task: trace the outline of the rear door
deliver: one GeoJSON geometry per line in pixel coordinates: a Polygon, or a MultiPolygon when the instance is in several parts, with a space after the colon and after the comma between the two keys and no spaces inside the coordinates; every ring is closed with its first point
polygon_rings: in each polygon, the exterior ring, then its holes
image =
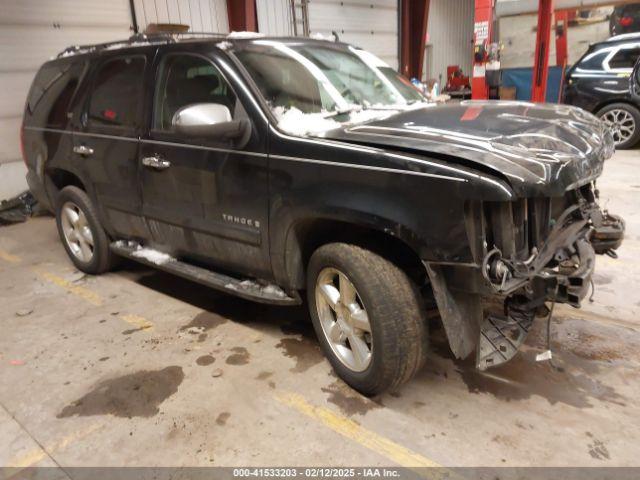
{"type": "Polygon", "coordinates": [[[637,103],[640,107],[640,58],[639,58],[634,68],[629,81],[630,93],[632,97],[637,103]]]}
{"type": "Polygon", "coordinates": [[[148,238],[148,232],[142,218],[142,198],[139,183],[138,152],[144,105],[146,75],[152,60],[151,53],[137,53],[114,55],[100,60],[93,70],[89,93],[80,122],[80,127],[73,134],[73,154],[76,160],[82,163],[97,201],[97,205],[109,230],[117,236],[148,238]]]}
{"type": "Polygon", "coordinates": [[[598,50],[590,50],[570,69],[567,75],[566,84],[563,100],[565,102],[582,108],[591,112],[593,112],[602,101],[604,96],[602,90],[606,86],[607,82],[616,82],[615,76],[607,73],[604,66],[604,61],[610,55],[610,50],[604,49],[598,50]]]}
{"type": "Polygon", "coordinates": [[[157,57],[153,116],[148,134],[142,141],[139,163],[143,164],[141,172],[143,211],[155,242],[162,248],[198,261],[253,276],[269,278],[271,274],[267,236],[268,204],[268,185],[266,145],[263,133],[252,123],[251,136],[240,143],[209,135],[197,138],[189,138],[175,132],[172,126],[172,117],[181,107],[201,103],[215,103],[227,106],[234,120],[250,118],[237,92],[241,86],[232,84],[222,70],[214,54],[210,57],[191,52],[175,50],[157,57]],[[149,159],[156,159],[162,164],[160,168],[149,165],[149,159]]]}

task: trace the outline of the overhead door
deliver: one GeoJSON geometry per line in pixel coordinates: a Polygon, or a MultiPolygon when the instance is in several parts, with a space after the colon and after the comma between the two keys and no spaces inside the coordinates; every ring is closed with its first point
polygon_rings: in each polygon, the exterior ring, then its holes
{"type": "Polygon", "coordinates": [[[2,13],[0,17],[0,110],[0,200],[8,198],[26,189],[25,168],[20,156],[19,133],[25,99],[34,75],[41,64],[70,45],[102,42],[127,37],[131,34],[130,30],[131,18],[128,0],[48,0],[22,0],[2,3],[2,13]]]}
{"type": "MultiPolygon", "coordinates": [[[[398,0],[308,0],[308,27],[310,35],[319,34],[328,38],[333,38],[332,32],[336,32],[340,40],[363,48],[373,53],[394,68],[398,69],[398,0]]],[[[258,30],[267,35],[294,35],[293,25],[294,19],[290,0],[257,0],[258,30]]],[[[304,32],[301,0],[294,1],[296,29],[299,36],[304,32]]]]}
{"type": "MultiPolygon", "coordinates": [[[[90,44],[128,38],[133,32],[130,0],[21,0],[2,2],[2,13],[0,17],[0,117],[0,200],[8,198],[26,189],[25,168],[20,158],[19,131],[25,98],[35,73],[41,64],[70,45],[90,44]]],[[[191,31],[212,32],[228,32],[226,0],[133,0],[140,31],[149,23],[185,23],[191,26],[191,31]]]]}

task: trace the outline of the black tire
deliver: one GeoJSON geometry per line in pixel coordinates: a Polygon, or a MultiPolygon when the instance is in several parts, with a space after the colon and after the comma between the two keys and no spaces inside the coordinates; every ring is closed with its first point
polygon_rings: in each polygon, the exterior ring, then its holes
{"type": "Polygon", "coordinates": [[[376,395],[388,390],[392,390],[411,379],[425,363],[428,344],[428,327],[424,315],[423,300],[417,288],[407,275],[393,263],[371,251],[346,243],[331,243],[318,248],[310,259],[307,276],[307,290],[309,307],[314,327],[323,351],[338,375],[353,388],[368,396],[376,395]],[[348,368],[333,350],[323,330],[316,300],[316,286],[320,274],[327,269],[335,269],[343,273],[354,286],[363,307],[366,311],[370,325],[371,359],[366,370],[358,371],[348,368]]]}
{"type": "Polygon", "coordinates": [[[604,121],[605,115],[615,110],[621,110],[628,113],[634,121],[634,130],[630,137],[620,143],[616,142],[616,149],[624,150],[625,149],[630,149],[636,146],[640,140],[640,110],[631,104],[623,103],[615,103],[605,106],[595,114],[604,121]]]}
{"type": "Polygon", "coordinates": [[[74,186],[67,186],[61,190],[57,198],[55,211],[56,215],[56,222],[61,241],[68,255],[78,270],[90,274],[100,274],[111,270],[117,262],[117,258],[112,252],[109,247],[109,240],[107,235],[100,223],[96,210],[87,194],[79,188],[74,186]],[[69,202],[78,207],[85,216],[87,225],[91,232],[93,242],[92,255],[89,261],[83,261],[73,252],[71,247],[65,237],[62,218],[64,205],[69,205],[69,202]]]}

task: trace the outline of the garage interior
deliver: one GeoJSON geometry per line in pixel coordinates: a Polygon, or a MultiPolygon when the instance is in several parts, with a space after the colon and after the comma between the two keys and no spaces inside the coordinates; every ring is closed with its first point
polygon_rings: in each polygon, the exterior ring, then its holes
{"type": "MultiPolygon", "coordinates": [[[[535,359],[546,347],[546,324],[536,321],[519,356],[503,366],[480,373],[471,361],[454,359],[436,312],[430,315],[430,348],[426,365],[413,380],[396,390],[368,399],[340,381],[322,354],[306,308],[262,305],[227,295],[130,261],[113,272],[95,277],[74,269],[59,239],[54,217],[35,208],[21,222],[0,222],[0,475],[4,478],[75,478],[87,474],[73,467],[339,467],[446,468],[489,467],[494,474],[514,474],[507,467],[575,467],[575,479],[598,474],[592,467],[638,467],[640,407],[640,261],[640,146],[615,152],[597,183],[603,206],[626,220],[625,241],[615,256],[598,256],[593,293],[580,309],[558,304],[552,314],[553,363],[535,359]]],[[[560,103],[565,73],[583,56],[590,44],[609,39],[614,9],[632,2],[554,0],[27,0],[0,1],[0,202],[0,210],[28,190],[20,147],[20,127],[29,86],[41,64],[71,45],[93,44],[123,38],[161,24],[185,24],[195,33],[254,31],[268,36],[335,37],[371,52],[443,102],[491,100],[560,103]],[[497,44],[497,57],[484,53],[497,44]]]]}

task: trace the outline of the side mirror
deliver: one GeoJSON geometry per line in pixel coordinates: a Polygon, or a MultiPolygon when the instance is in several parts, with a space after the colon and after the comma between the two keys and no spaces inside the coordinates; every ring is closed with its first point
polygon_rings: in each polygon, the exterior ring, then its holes
{"type": "Polygon", "coordinates": [[[174,115],[172,121],[172,126],[175,131],[189,136],[228,139],[235,139],[246,136],[250,123],[243,120],[233,120],[229,108],[223,105],[214,103],[201,103],[186,106],[179,109],[174,115]]]}

